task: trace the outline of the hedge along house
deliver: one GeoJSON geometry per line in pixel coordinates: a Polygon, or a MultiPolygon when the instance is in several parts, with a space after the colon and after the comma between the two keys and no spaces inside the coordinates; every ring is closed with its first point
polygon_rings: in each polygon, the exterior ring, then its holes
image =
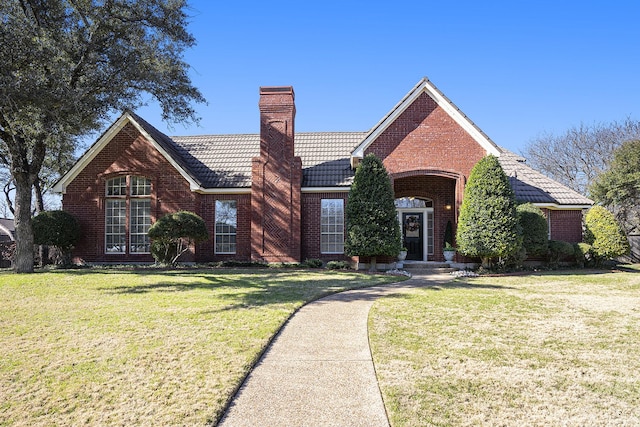
{"type": "Polygon", "coordinates": [[[449,220],[455,226],[469,173],[479,159],[488,154],[497,156],[510,179],[517,199],[539,205],[548,217],[549,238],[574,242],[582,240],[582,210],[592,205],[590,200],[528,167],[524,159],[496,145],[425,77],[401,101],[368,132],[330,132],[296,133],[294,129],[295,109],[293,87],[260,87],[260,134],[168,137],[135,114],[127,111],[101,136],[55,186],[54,190],[63,194],[63,209],[79,218],[84,235],[74,251],[75,258],[94,263],[151,262],[150,243],[146,233],[150,225],[164,214],[181,210],[194,211],[206,221],[212,239],[195,247],[188,261],[251,260],[273,262],[296,262],[309,258],[328,260],[347,259],[343,251],[345,232],[344,210],[356,166],[366,154],[373,153],[380,157],[392,178],[398,215],[409,261],[441,261],[445,228],[449,220]]]}

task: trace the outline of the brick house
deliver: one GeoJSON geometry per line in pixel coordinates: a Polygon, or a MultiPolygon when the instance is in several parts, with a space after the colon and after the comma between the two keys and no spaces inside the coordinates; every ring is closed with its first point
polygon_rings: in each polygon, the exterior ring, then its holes
{"type": "Polygon", "coordinates": [[[328,132],[296,133],[294,129],[295,109],[293,87],[260,87],[260,134],[167,137],[137,115],[127,111],[100,137],[53,188],[63,195],[63,209],[79,218],[84,236],[74,251],[77,258],[95,263],[151,262],[147,227],[164,214],[181,210],[194,211],[206,221],[212,239],[195,248],[189,260],[199,262],[226,260],[260,260],[268,262],[297,262],[311,257],[326,260],[347,259],[343,253],[344,233],[344,210],[356,166],[367,153],[374,153],[382,159],[393,181],[398,215],[409,252],[407,260],[441,261],[445,228],[449,220],[455,226],[469,173],[479,159],[488,154],[497,155],[510,180],[518,200],[534,203],[543,209],[548,220],[550,238],[574,242],[582,240],[582,211],[592,205],[590,200],[527,166],[523,158],[499,147],[425,77],[401,101],[368,132],[328,132]]]}

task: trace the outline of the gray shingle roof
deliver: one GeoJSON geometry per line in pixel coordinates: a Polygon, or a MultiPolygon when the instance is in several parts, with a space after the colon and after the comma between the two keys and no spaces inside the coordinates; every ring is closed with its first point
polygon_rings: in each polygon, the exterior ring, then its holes
{"type": "Polygon", "coordinates": [[[517,199],[524,202],[539,203],[545,203],[563,205],[576,205],[580,206],[593,204],[593,201],[573,190],[546,176],[525,164],[526,159],[501,147],[502,153],[498,160],[509,179],[517,199]]]}
{"type": "MultiPolygon", "coordinates": [[[[177,136],[172,138],[174,143],[186,156],[187,167],[201,185],[206,188],[239,188],[251,186],[251,159],[259,156],[260,138],[258,134],[231,135],[177,136]]],[[[366,132],[301,132],[295,134],[295,154],[301,157],[303,168],[303,187],[322,187],[349,186],[354,174],[350,166],[350,152],[362,139],[366,132]]]]}
{"type": "MultiPolygon", "coordinates": [[[[259,156],[260,138],[257,134],[183,136],[168,137],[137,115],[132,114],[136,120],[172,157],[190,176],[204,188],[249,188],[251,184],[251,174],[252,158],[259,156]]],[[[370,132],[301,132],[295,134],[295,154],[301,157],[303,169],[303,187],[349,187],[353,179],[354,173],[349,163],[352,150],[360,144],[370,132]]],[[[502,154],[498,159],[509,179],[518,201],[537,203],[584,206],[593,204],[591,200],[526,165],[524,158],[501,147],[502,154]]]]}

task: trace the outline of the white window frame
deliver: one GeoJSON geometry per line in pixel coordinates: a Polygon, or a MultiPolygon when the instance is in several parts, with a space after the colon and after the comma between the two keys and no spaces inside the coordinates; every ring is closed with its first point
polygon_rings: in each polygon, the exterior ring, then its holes
{"type": "Polygon", "coordinates": [[[320,228],[320,254],[344,254],[345,228],[345,218],[344,199],[321,199],[320,228]]]}
{"type": "Polygon", "coordinates": [[[215,208],[214,229],[214,254],[237,254],[237,200],[216,200],[215,208]]]}
{"type": "Polygon", "coordinates": [[[148,231],[151,225],[151,180],[143,176],[132,175],[130,176],[119,176],[108,179],[105,183],[105,241],[104,248],[105,254],[150,254],[150,240],[148,236],[148,231]],[[142,238],[143,251],[136,250],[141,246],[139,236],[147,236],[142,238]],[[117,205],[118,215],[113,215],[115,205],[117,205]],[[140,207],[143,203],[144,205],[142,217],[140,213],[140,207]],[[121,250],[109,250],[114,247],[121,250]],[[118,226],[117,232],[113,231],[118,226]],[[112,236],[118,236],[117,240],[112,236]]]}
{"type": "Polygon", "coordinates": [[[129,245],[130,253],[142,254],[146,254],[150,253],[150,239],[148,235],[149,228],[151,227],[151,202],[150,198],[132,198],[129,200],[130,206],[130,210],[129,225],[130,229],[129,238],[129,245]],[[140,210],[142,204],[143,213],[140,216],[140,210]],[[137,250],[140,246],[144,247],[144,250],[137,250]]]}
{"type": "Polygon", "coordinates": [[[126,223],[127,219],[126,198],[110,198],[105,201],[105,254],[122,254],[126,253],[126,223]],[[117,212],[117,216],[113,214],[117,212]]]}

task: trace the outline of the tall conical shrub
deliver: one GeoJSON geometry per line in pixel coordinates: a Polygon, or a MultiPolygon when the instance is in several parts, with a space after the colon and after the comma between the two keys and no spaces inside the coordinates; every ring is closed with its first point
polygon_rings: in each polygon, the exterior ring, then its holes
{"type": "Polygon", "coordinates": [[[505,257],[520,249],[521,241],[521,230],[516,213],[516,203],[513,191],[497,157],[490,155],[480,160],[472,169],[465,190],[458,223],[456,238],[457,250],[464,255],[471,257],[481,257],[484,266],[490,266],[492,260],[496,258],[505,257]]]}
{"type": "Polygon", "coordinates": [[[371,270],[375,269],[376,257],[381,256],[397,256],[401,248],[401,234],[394,202],[394,194],[390,178],[381,160],[372,154],[366,155],[357,169],[346,206],[346,230],[345,253],[350,256],[360,256],[371,257],[371,270]]]}

